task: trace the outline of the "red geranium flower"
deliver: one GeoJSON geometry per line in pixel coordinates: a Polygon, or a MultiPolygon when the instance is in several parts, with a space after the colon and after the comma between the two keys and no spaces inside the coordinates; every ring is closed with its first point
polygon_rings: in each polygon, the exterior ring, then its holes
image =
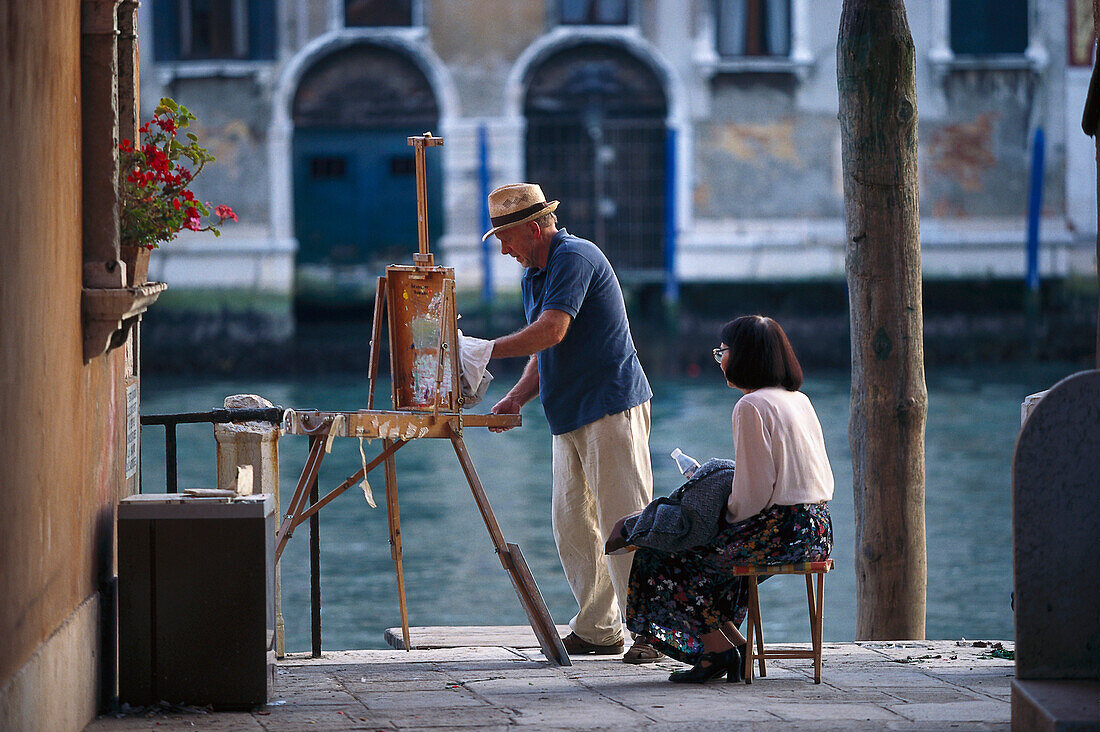
{"type": "Polygon", "coordinates": [[[139,141],[123,140],[119,143],[121,163],[119,171],[120,206],[120,236],[123,243],[153,248],[171,240],[183,229],[195,231],[210,231],[220,236],[219,228],[229,219],[239,220],[230,206],[221,205],[213,208],[215,214],[211,216],[211,204],[198,201],[188,186],[208,162],[215,161],[208,151],[199,145],[195,135],[188,132],[186,145],[177,140],[179,130],[188,127],[195,117],[188,109],[165,97],[157,107],[152,119],[141,126],[139,141]]]}
{"type": "Polygon", "coordinates": [[[215,210],[215,215],[222,219],[231,219],[236,222],[238,218],[232,208],[227,205],[218,205],[215,210]]]}

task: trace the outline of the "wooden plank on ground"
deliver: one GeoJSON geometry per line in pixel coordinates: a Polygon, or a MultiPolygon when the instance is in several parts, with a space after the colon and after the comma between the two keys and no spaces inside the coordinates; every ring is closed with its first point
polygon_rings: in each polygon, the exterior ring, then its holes
{"type": "MultiPolygon", "coordinates": [[[[417,650],[445,648],[497,646],[516,648],[540,648],[540,643],[529,625],[516,625],[514,626],[426,626],[410,628],[410,639],[411,649],[417,650]]],[[[395,649],[404,650],[402,628],[387,628],[384,634],[386,643],[395,649]]],[[[557,631],[562,638],[570,633],[569,625],[557,625],[557,631]]]]}

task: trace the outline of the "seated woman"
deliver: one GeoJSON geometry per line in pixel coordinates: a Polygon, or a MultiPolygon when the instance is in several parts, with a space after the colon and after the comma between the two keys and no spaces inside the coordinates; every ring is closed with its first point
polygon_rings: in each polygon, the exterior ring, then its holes
{"type": "MultiPolygon", "coordinates": [[[[721,347],[713,350],[729,386],[745,392],[732,409],[732,426],[736,463],[731,491],[716,539],[708,544],[672,554],[640,546],[635,553],[629,584],[626,623],[636,637],[649,637],[658,649],[695,667],[672,673],[670,682],[702,683],[725,674],[728,682],[741,680],[745,639],[738,630],[747,613],[748,581],[731,575],[731,566],[746,564],[781,564],[828,559],[832,546],[832,526],[826,502],[831,499],[834,483],[819,420],[809,400],[799,389],[802,383],[802,369],[782,328],[771,318],[756,315],[741,317],[726,324],[721,333],[721,347]]],[[[607,543],[609,552],[625,543],[622,517],[607,543]]]]}

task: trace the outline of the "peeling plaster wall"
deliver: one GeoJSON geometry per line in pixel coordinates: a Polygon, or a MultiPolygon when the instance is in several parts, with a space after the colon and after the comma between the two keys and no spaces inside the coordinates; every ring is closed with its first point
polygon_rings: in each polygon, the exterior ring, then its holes
{"type": "Polygon", "coordinates": [[[757,219],[790,217],[801,218],[823,218],[843,216],[843,194],[839,182],[839,128],[836,118],[798,108],[793,78],[743,74],[717,76],[712,83],[712,113],[708,120],[697,123],[694,200],[696,217],[703,219],[731,217],[757,219]]]}
{"type": "MultiPolygon", "coordinates": [[[[198,135],[200,143],[217,159],[205,168],[194,184],[195,195],[216,205],[226,204],[231,206],[246,226],[253,227],[266,224],[270,216],[270,193],[268,184],[267,131],[270,121],[271,108],[269,91],[261,81],[252,77],[224,79],[197,78],[176,80],[168,93],[198,116],[189,130],[198,135]]],[[[143,99],[141,117],[144,122],[150,117],[157,100],[143,99]]],[[[228,224],[222,235],[235,235],[234,224],[228,224]]]]}
{"type": "MultiPolygon", "coordinates": [[[[1028,71],[989,70],[949,72],[942,84],[946,103],[945,114],[939,119],[923,120],[919,128],[921,164],[921,214],[942,217],[1022,216],[1026,213],[1031,159],[1033,117],[1050,134],[1051,125],[1042,109],[1036,109],[1038,89],[1035,78],[1028,71]]],[[[1065,175],[1063,159],[1048,137],[1045,172],[1044,211],[1057,214],[1064,210],[1064,187],[1058,183],[1065,175]]]]}
{"type": "Polygon", "coordinates": [[[114,514],[123,483],[125,409],[122,385],[124,348],[84,365],[82,357],[81,294],[82,273],[81,212],[80,4],[47,0],[39,3],[9,3],[0,21],[0,49],[5,63],[0,79],[0,156],[5,168],[0,180],[0,426],[0,633],[0,729],[80,729],[95,712],[100,659],[99,584],[114,575],[114,514]]]}
{"type": "Polygon", "coordinates": [[[506,80],[513,64],[520,54],[547,29],[547,3],[542,0],[514,0],[502,3],[477,3],[466,0],[443,0],[430,4],[430,15],[424,19],[428,25],[431,46],[452,73],[461,103],[461,114],[469,118],[501,115],[506,80]]]}

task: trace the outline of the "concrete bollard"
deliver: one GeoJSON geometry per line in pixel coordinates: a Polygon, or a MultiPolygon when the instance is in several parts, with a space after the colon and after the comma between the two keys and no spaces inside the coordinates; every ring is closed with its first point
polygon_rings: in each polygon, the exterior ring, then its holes
{"type": "MultiPolygon", "coordinates": [[[[266,493],[273,495],[276,516],[280,516],[278,439],[280,432],[279,427],[265,422],[245,422],[241,423],[216,424],[214,430],[217,447],[217,486],[244,494],[266,493]],[[251,472],[251,483],[246,479],[251,472]]],[[[285,627],[281,607],[281,586],[280,569],[275,565],[275,648],[278,659],[285,657],[285,627]]],[[[225,409],[269,408],[275,405],[258,395],[241,394],[225,397],[224,404],[225,409]]]]}
{"type": "Polygon", "coordinates": [[[1013,512],[1013,556],[1015,603],[1015,678],[1012,683],[1012,730],[1100,730],[1100,631],[1096,602],[1100,594],[1100,567],[1094,558],[1100,532],[1100,370],[1078,372],[1062,380],[1042,395],[1031,395],[1023,404],[1024,421],[1015,449],[1012,468],[1013,512]]]}

